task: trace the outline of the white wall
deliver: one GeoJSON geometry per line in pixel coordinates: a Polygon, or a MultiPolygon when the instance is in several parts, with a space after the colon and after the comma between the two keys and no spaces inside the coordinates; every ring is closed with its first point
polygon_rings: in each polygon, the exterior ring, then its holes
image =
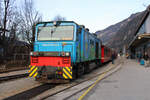
{"type": "Polygon", "coordinates": [[[150,33],[150,14],[149,14],[146,20],[145,26],[146,30],[146,33],[150,33]]]}
{"type": "Polygon", "coordinates": [[[139,30],[138,34],[149,33],[150,33],[150,13],[147,18],[139,30]]]}

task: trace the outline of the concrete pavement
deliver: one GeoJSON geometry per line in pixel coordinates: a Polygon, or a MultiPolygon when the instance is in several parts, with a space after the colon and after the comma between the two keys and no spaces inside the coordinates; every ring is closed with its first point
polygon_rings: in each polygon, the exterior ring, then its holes
{"type": "Polygon", "coordinates": [[[85,96],[83,100],[150,100],[150,66],[149,68],[145,68],[145,67],[140,65],[139,63],[134,60],[125,60],[124,65],[123,65],[121,70],[103,80],[99,83],[85,96]]]}

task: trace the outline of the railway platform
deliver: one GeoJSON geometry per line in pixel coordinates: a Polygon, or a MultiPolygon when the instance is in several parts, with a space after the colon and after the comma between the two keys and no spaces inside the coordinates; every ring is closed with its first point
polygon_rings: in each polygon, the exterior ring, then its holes
{"type": "MultiPolygon", "coordinates": [[[[121,69],[114,74],[106,78],[98,83],[87,93],[86,94],[82,99],[85,100],[150,100],[150,94],[149,96],[150,90],[150,67],[145,67],[141,65],[136,61],[134,60],[127,60],[129,59],[125,60],[123,66],[122,64],[121,69]]],[[[82,97],[84,93],[87,92],[88,89],[70,99],[68,100],[76,100],[74,99],[82,100],[77,98],[82,97]]]]}
{"type": "Polygon", "coordinates": [[[3,73],[0,73],[0,77],[11,76],[15,75],[28,73],[28,70],[21,70],[19,71],[15,71],[3,73]]]}
{"type": "Polygon", "coordinates": [[[15,79],[26,77],[29,75],[28,72],[28,70],[21,70],[19,71],[14,71],[8,72],[0,73],[0,83],[8,81],[15,79]]]}

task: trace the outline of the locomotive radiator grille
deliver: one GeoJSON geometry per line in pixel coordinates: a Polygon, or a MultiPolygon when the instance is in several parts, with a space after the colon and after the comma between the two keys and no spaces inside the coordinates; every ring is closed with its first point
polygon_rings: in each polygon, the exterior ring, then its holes
{"type": "Polygon", "coordinates": [[[72,79],[72,67],[63,67],[63,77],[66,79],[72,79]]]}

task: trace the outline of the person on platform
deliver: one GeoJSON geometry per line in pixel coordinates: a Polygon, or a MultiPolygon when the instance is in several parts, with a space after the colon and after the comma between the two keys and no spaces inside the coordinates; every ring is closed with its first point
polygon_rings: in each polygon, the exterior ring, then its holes
{"type": "Polygon", "coordinates": [[[115,54],[113,52],[111,57],[112,59],[112,64],[114,64],[115,54]]]}
{"type": "Polygon", "coordinates": [[[138,62],[140,62],[142,58],[142,56],[141,52],[138,52],[137,59],[138,57],[138,62]]]}
{"type": "Polygon", "coordinates": [[[144,57],[143,57],[145,61],[145,67],[148,67],[149,65],[149,57],[147,53],[148,52],[145,52],[144,57]]]}

